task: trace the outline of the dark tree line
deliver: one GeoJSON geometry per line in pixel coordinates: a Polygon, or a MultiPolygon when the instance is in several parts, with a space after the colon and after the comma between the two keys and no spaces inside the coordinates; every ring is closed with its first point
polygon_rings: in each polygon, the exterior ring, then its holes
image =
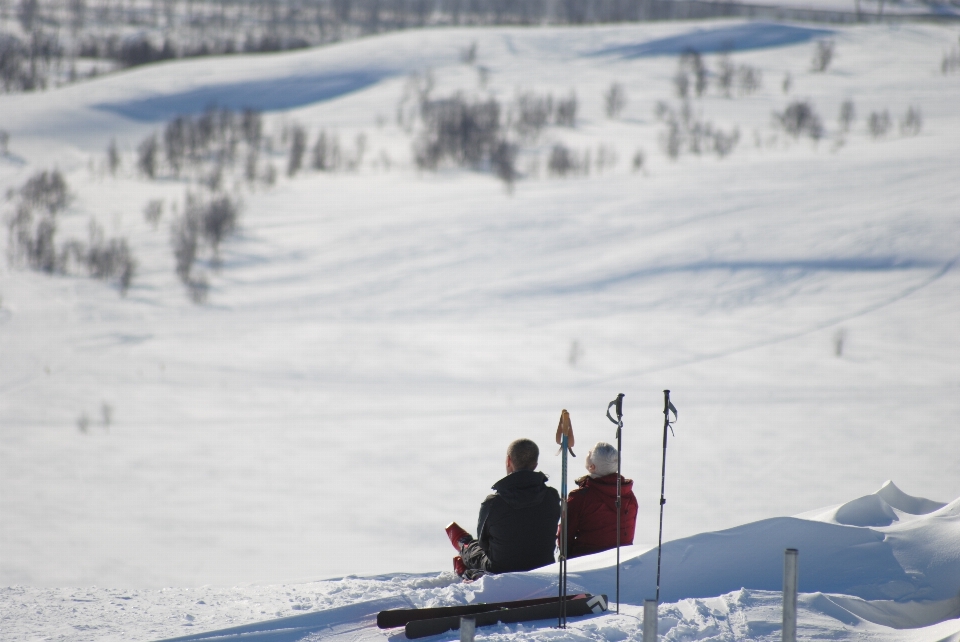
{"type": "MultiPolygon", "coordinates": [[[[110,59],[123,68],[175,58],[289,50],[404,29],[454,25],[516,25],[579,24],[727,17],[794,19],[835,22],[867,19],[859,13],[794,9],[705,0],[468,0],[9,0],[24,33],[43,41],[59,41],[67,59],[82,58],[110,59]]],[[[23,73],[13,73],[9,91],[27,91],[50,85],[51,67],[30,67],[29,81],[23,80],[23,73]]],[[[0,34],[0,39],[17,37],[12,34],[0,34]]],[[[78,76],[72,71],[68,78],[73,81],[78,76]]],[[[34,45],[20,41],[28,50],[34,45]]],[[[829,56],[817,59],[829,63],[829,56]]]]}
{"type": "Polygon", "coordinates": [[[256,158],[263,140],[262,114],[258,111],[248,109],[239,112],[224,108],[211,107],[197,116],[185,115],[179,116],[168,122],[158,137],[153,133],[141,142],[137,150],[137,166],[141,172],[151,178],[156,178],[165,172],[177,178],[186,170],[202,171],[213,165],[215,173],[226,167],[234,167],[242,148],[246,149],[247,155],[256,158]]]}
{"type": "Polygon", "coordinates": [[[63,64],[65,52],[58,38],[54,35],[34,30],[26,40],[12,34],[0,32],[0,88],[4,92],[31,91],[46,88],[51,72],[63,64]]]}
{"type": "MultiPolygon", "coordinates": [[[[413,148],[415,163],[422,169],[435,170],[444,164],[491,172],[510,187],[520,175],[516,163],[522,143],[535,142],[548,126],[575,127],[578,104],[575,92],[556,100],[551,94],[521,93],[506,108],[494,97],[469,99],[460,93],[444,98],[431,98],[432,85],[428,82],[418,89],[419,108],[416,113],[421,125],[414,138],[413,148]]],[[[397,114],[404,113],[402,101],[397,114]]]]}

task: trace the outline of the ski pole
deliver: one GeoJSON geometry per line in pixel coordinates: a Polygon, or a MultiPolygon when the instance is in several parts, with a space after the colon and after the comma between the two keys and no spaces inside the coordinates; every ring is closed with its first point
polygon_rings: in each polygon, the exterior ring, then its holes
{"type": "Polygon", "coordinates": [[[613,423],[617,425],[616,435],[617,439],[618,464],[617,473],[617,485],[616,500],[615,504],[617,512],[616,529],[617,529],[616,564],[616,591],[617,613],[619,615],[620,595],[620,557],[621,535],[621,474],[622,430],[623,425],[622,414],[622,402],[624,394],[620,393],[617,398],[608,404],[607,413],[607,418],[613,423]],[[615,420],[610,413],[610,409],[615,406],[617,417],[615,420]]]}
{"type": "Polygon", "coordinates": [[[556,436],[556,441],[560,446],[560,453],[562,455],[561,492],[561,518],[559,550],[559,600],[560,604],[558,628],[566,628],[566,606],[568,538],[567,499],[567,453],[575,457],[572,448],[574,444],[574,436],[568,411],[564,409],[561,413],[556,436]]]}
{"type": "Polygon", "coordinates": [[[665,480],[665,466],[667,443],[668,438],[667,429],[675,436],[673,432],[672,423],[669,419],[669,413],[672,411],[674,415],[674,423],[678,417],[676,409],[670,400],[670,390],[664,390],[664,404],[663,447],[662,470],[660,502],[660,518],[658,548],[657,581],[656,592],[656,601],[659,605],[661,562],[663,519],[663,508],[666,501],[664,494],[665,480]]]}

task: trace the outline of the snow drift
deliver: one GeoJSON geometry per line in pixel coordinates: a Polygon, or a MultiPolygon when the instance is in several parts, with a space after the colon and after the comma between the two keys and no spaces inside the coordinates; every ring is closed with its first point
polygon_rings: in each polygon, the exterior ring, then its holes
{"type": "MultiPolygon", "coordinates": [[[[800,550],[800,638],[811,637],[812,629],[836,627],[857,632],[933,628],[933,636],[924,639],[948,640],[960,634],[960,536],[960,498],[946,504],[907,495],[888,480],[876,493],[809,516],[769,519],[718,532],[706,533],[665,543],[663,551],[659,631],[669,640],[732,639],[778,637],[784,548],[800,550]],[[898,514],[911,517],[893,526],[855,526],[837,522],[836,516],[856,512],[859,517],[870,496],[882,505],[874,515],[898,514]]],[[[452,583],[441,588],[410,589],[400,594],[324,611],[177,638],[181,642],[212,639],[222,640],[381,639],[388,636],[374,629],[378,610],[522,599],[556,594],[556,565],[535,571],[484,577],[474,583],[452,583]]],[[[644,600],[654,596],[657,549],[634,553],[626,546],[621,571],[621,612],[639,613],[644,600]]],[[[615,595],[613,551],[571,560],[570,565],[571,590],[615,595]]],[[[610,615],[578,620],[572,629],[602,631],[608,640],[642,637],[642,623],[610,615]]],[[[500,633],[514,633],[506,639],[537,639],[535,626],[500,626],[500,633]]],[[[551,632],[551,639],[580,639],[574,636],[551,632]]],[[[831,638],[842,639],[843,635],[832,629],[831,638]]],[[[388,632],[395,639],[403,639],[402,633],[388,632]]]]}

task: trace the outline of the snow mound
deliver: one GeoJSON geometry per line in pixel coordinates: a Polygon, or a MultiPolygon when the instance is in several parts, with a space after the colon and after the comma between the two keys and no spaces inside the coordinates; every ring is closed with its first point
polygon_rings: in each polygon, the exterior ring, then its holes
{"type": "MultiPolygon", "coordinates": [[[[821,519],[786,517],[763,520],[726,530],[701,534],[664,543],[662,554],[661,600],[670,602],[721,595],[742,588],[771,591],[781,590],[783,549],[796,548],[800,553],[800,592],[840,594],[873,601],[931,601],[956,600],[960,589],[960,499],[948,504],[907,496],[889,482],[876,494],[859,498],[821,515],[821,519]],[[940,508],[904,521],[903,512],[887,503],[878,493],[894,497],[898,505],[914,509],[940,508]]],[[[656,588],[657,549],[631,554],[627,548],[621,568],[621,598],[636,605],[654,596],[656,588]]],[[[609,554],[602,553],[570,562],[571,580],[586,591],[615,593],[615,569],[609,554]]],[[[496,581],[502,591],[511,580],[506,575],[496,581]]],[[[543,570],[548,575],[555,573],[556,566],[543,570]]]]}
{"type": "Polygon", "coordinates": [[[835,507],[802,514],[797,517],[816,521],[862,527],[885,527],[901,521],[906,517],[911,517],[928,515],[943,509],[947,504],[920,497],[914,497],[903,492],[892,481],[888,479],[876,493],[860,497],[835,507]]]}
{"type": "Polygon", "coordinates": [[[888,480],[883,485],[875,494],[884,501],[891,507],[908,514],[915,515],[925,515],[939,510],[948,504],[934,501],[924,498],[911,496],[906,494],[895,485],[892,481],[888,480]]]}
{"type": "Polygon", "coordinates": [[[855,499],[846,503],[837,508],[834,515],[834,520],[839,524],[864,527],[877,526],[887,526],[900,519],[892,507],[877,494],[872,494],[855,499]]]}

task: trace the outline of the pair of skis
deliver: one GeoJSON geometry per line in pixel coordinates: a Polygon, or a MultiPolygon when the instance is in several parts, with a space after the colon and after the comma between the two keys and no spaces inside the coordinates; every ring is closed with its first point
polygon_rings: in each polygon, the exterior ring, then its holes
{"type": "Polygon", "coordinates": [[[407,639],[416,639],[459,629],[461,616],[473,617],[477,627],[494,625],[498,623],[512,623],[552,619],[556,619],[561,612],[565,612],[566,616],[579,616],[602,613],[607,610],[607,595],[580,594],[562,599],[556,597],[473,605],[415,609],[400,609],[381,611],[377,617],[377,626],[382,629],[404,626],[407,639]]]}

